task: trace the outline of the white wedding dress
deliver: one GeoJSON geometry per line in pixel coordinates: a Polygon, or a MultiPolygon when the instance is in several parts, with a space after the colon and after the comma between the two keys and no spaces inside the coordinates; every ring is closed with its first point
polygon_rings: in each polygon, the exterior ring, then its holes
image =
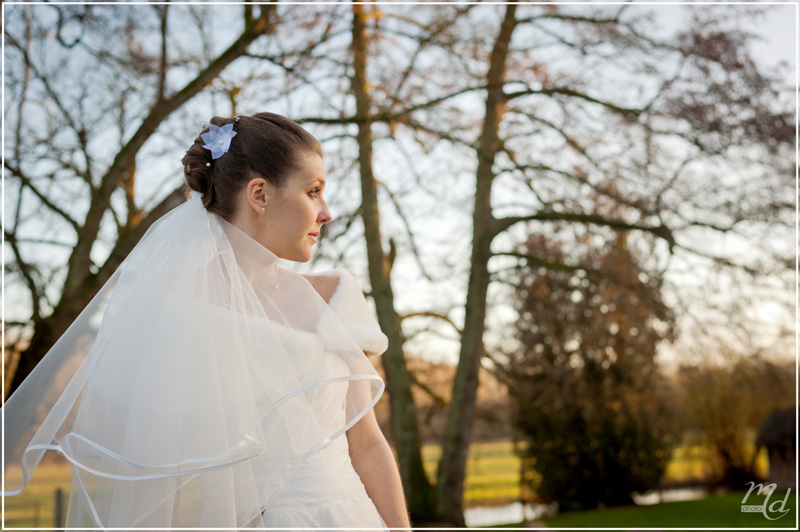
{"type": "MultiPolygon", "coordinates": [[[[261,513],[264,527],[319,528],[387,528],[351,463],[346,435],[342,433],[325,447],[304,460],[290,478],[288,486],[276,496],[261,513]]],[[[370,355],[382,354],[388,348],[388,340],[372,316],[359,287],[350,273],[341,268],[315,275],[327,274],[339,278],[339,283],[328,304],[363,350],[370,355]]],[[[299,371],[305,371],[305,379],[312,382],[322,382],[346,371],[346,366],[336,354],[325,351],[316,334],[283,329],[281,333],[293,336],[295,341],[285,342],[298,348],[292,355],[303,362],[299,371]]],[[[311,389],[314,404],[327,404],[328,410],[316,412],[326,431],[331,432],[345,424],[345,401],[347,382],[336,383],[311,389]]],[[[287,457],[262,455],[253,460],[256,474],[262,471],[267,479],[271,463],[284,461],[287,457]]],[[[318,327],[324,328],[327,324],[323,321],[318,327]]],[[[262,525],[256,518],[257,528],[262,525]]]]}
{"type": "Polygon", "coordinates": [[[75,529],[229,528],[386,528],[385,524],[350,461],[346,432],[373,408],[385,386],[365,354],[381,355],[389,344],[354,277],[342,267],[322,273],[339,279],[330,301],[325,301],[306,277],[278,265],[279,258],[236,227],[204,209],[198,195],[193,197],[155,222],[108,281],[3,406],[4,470],[22,468],[22,479],[5,483],[3,497],[22,493],[47,450],[64,456],[73,474],[65,526],[75,529]]]}

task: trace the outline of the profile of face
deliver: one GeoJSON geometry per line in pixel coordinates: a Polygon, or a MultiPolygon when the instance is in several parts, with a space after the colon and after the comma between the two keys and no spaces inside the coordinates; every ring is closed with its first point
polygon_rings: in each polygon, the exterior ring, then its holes
{"type": "Polygon", "coordinates": [[[280,190],[263,178],[253,178],[245,187],[236,213],[230,221],[280,258],[297,262],[306,262],[310,260],[322,225],[332,220],[331,214],[323,197],[325,182],[325,172],[321,157],[312,151],[301,154],[300,169],[287,177],[286,183],[280,190]]]}

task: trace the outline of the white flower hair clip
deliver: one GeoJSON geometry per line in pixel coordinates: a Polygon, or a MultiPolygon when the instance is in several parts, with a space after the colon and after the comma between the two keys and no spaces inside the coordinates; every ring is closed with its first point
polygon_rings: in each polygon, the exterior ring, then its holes
{"type": "Polygon", "coordinates": [[[204,143],[203,148],[209,149],[212,153],[212,159],[216,159],[220,157],[229,150],[231,139],[238,134],[233,131],[233,123],[221,127],[211,124],[209,132],[200,134],[204,143]]]}

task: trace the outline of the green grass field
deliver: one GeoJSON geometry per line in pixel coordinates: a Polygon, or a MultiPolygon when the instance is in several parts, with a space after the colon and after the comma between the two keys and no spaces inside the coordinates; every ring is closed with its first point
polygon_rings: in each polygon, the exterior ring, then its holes
{"type": "MultiPolygon", "coordinates": [[[[777,518],[782,512],[777,511],[788,492],[784,490],[771,495],[769,499],[769,506],[773,507],[776,511],[767,513],[770,519],[759,513],[742,513],[741,504],[746,491],[710,496],[696,500],[670,502],[649,506],[639,506],[615,508],[597,511],[571,512],[542,520],[550,528],[585,527],[599,528],[606,527],[635,528],[656,527],[704,527],[747,528],[794,527],[797,509],[797,494],[792,492],[786,502],[785,509],[789,510],[783,517],[777,518]]],[[[751,494],[746,501],[748,505],[762,504],[767,495],[758,496],[751,494]]]]}
{"type": "MultiPolygon", "coordinates": [[[[520,460],[513,452],[513,444],[509,442],[472,444],[467,465],[467,477],[465,489],[465,503],[467,507],[494,504],[508,503],[520,500],[520,460]]],[[[684,482],[703,479],[711,474],[706,447],[687,445],[676,449],[665,473],[665,482],[684,482]]],[[[435,477],[436,467],[440,454],[440,448],[436,446],[425,446],[423,450],[423,459],[426,472],[432,481],[435,477]]],[[[768,455],[763,449],[756,459],[756,471],[765,477],[768,470],[768,455]]]]}
{"type": "MultiPolygon", "coordinates": [[[[465,492],[465,503],[468,507],[509,503],[520,500],[519,470],[521,462],[514,453],[512,442],[497,442],[472,444],[468,459],[465,492]]],[[[56,489],[61,488],[67,494],[70,486],[69,470],[65,465],[43,464],[36,470],[31,483],[20,496],[5,498],[5,525],[11,527],[44,527],[53,526],[56,489]]],[[[706,451],[702,446],[685,446],[677,449],[667,469],[666,481],[683,481],[702,478],[709,473],[706,451]]],[[[437,463],[441,452],[438,446],[429,445],[423,448],[424,467],[430,479],[434,480],[437,463]]],[[[764,475],[767,470],[767,453],[760,453],[757,462],[757,470],[764,475]]],[[[752,515],[743,514],[735,517],[748,520],[752,515]]],[[[645,511],[653,507],[630,509],[645,511]]]]}

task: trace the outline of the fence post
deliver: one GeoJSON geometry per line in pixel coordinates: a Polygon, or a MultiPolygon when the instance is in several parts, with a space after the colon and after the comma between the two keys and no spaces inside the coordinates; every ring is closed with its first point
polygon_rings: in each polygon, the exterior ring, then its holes
{"type": "Polygon", "coordinates": [[[64,519],[64,503],[63,505],[64,494],[62,489],[58,488],[55,492],[55,503],[54,526],[57,528],[63,527],[64,519]]]}

